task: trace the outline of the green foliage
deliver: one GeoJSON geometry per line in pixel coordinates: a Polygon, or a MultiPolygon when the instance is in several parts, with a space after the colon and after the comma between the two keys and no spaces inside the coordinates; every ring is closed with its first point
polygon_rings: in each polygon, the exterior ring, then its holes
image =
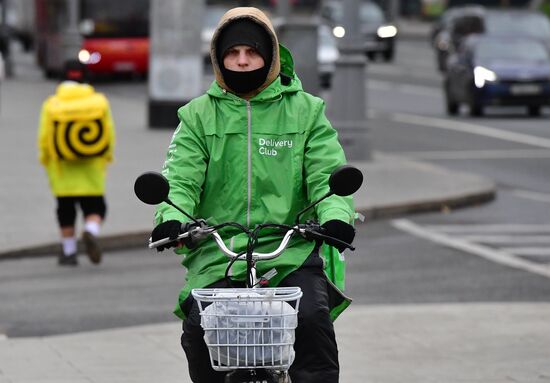
{"type": "Polygon", "coordinates": [[[541,5],[540,10],[545,13],[549,18],[550,16],[550,1],[547,0],[541,5]]]}

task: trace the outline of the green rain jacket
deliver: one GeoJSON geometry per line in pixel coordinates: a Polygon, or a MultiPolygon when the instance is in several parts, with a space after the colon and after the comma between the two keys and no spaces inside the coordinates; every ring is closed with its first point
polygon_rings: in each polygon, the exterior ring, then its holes
{"type": "MultiPolygon", "coordinates": [[[[328,179],[334,169],[346,163],[345,157],[334,130],[325,116],[325,106],[322,100],[303,91],[300,80],[294,75],[290,53],[281,46],[281,66],[283,72],[290,74],[291,79],[289,85],[283,85],[279,76],[258,94],[248,100],[239,97],[227,91],[214,81],[205,95],[198,97],[178,110],[180,122],[171,141],[163,171],[170,184],[170,200],[194,217],[206,219],[210,225],[231,221],[238,222],[250,228],[262,223],[293,224],[298,212],[328,192],[328,179]]],[[[229,262],[212,239],[207,239],[194,249],[182,248],[176,251],[183,255],[182,265],[187,269],[185,285],[181,291],[175,314],[183,319],[185,314],[181,307],[193,288],[205,287],[223,278],[229,262]]],[[[277,273],[268,283],[274,287],[286,276],[300,266],[314,249],[315,244],[295,235],[285,252],[275,260],[257,262],[258,276],[275,269],[277,273]]],[[[354,216],[352,197],[331,196],[318,204],[313,212],[304,216],[303,220],[313,218],[322,223],[335,218],[351,224],[354,216]]],[[[340,257],[337,251],[327,247],[322,250],[330,279],[342,287],[343,278],[340,257]]],[[[230,249],[236,252],[245,251],[248,237],[230,227],[219,232],[230,249]]],[[[266,230],[259,240],[256,250],[262,252],[272,252],[280,243],[282,235],[266,230]]],[[[156,224],[170,220],[189,221],[184,215],[165,203],[157,209],[156,224]]],[[[339,294],[332,294],[331,313],[333,320],[349,305],[350,300],[339,294]]],[[[230,274],[234,280],[245,280],[247,262],[234,262],[230,274]]],[[[332,292],[337,292],[335,284],[331,283],[332,292]]]]}

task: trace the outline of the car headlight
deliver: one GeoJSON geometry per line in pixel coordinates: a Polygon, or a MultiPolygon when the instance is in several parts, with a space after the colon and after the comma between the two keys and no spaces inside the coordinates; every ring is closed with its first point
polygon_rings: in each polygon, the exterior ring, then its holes
{"type": "Polygon", "coordinates": [[[396,27],[393,25],[383,25],[385,26],[380,26],[377,30],[377,35],[381,38],[390,38],[396,36],[398,31],[396,27]]]}
{"type": "Polygon", "coordinates": [[[344,27],[342,26],[337,26],[333,28],[332,32],[334,36],[338,38],[342,38],[344,37],[346,32],[344,27]]]}
{"type": "Polygon", "coordinates": [[[493,82],[497,80],[497,76],[496,73],[484,67],[480,66],[476,66],[474,69],[474,81],[477,88],[482,88],[485,84],[487,82],[493,82]]]}
{"type": "Polygon", "coordinates": [[[79,61],[83,64],[97,64],[101,59],[101,54],[98,52],[89,52],[89,51],[85,49],[81,49],[78,54],[78,57],[79,61]]]}
{"type": "Polygon", "coordinates": [[[79,61],[84,64],[87,64],[89,60],[91,55],[89,51],[85,49],[83,49],[79,51],[78,56],[79,61]]]}

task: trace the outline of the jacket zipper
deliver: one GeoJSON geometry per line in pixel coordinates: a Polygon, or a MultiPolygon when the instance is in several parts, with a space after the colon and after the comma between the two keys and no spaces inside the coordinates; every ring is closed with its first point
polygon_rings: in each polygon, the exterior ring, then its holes
{"type": "Polygon", "coordinates": [[[247,187],[248,200],[247,203],[247,227],[250,227],[250,223],[251,217],[250,218],[251,210],[251,176],[252,170],[251,165],[252,167],[251,158],[252,155],[251,150],[252,143],[251,130],[251,105],[250,101],[246,100],[247,112],[247,131],[248,135],[247,144],[247,151],[248,171],[247,178],[248,176],[247,187]]]}

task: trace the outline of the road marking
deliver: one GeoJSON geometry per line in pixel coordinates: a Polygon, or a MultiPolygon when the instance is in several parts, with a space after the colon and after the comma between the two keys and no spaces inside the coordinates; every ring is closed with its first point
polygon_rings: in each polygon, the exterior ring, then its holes
{"type": "Polygon", "coordinates": [[[550,233],[550,225],[546,224],[490,224],[467,224],[463,225],[428,225],[422,226],[426,229],[440,232],[457,234],[462,233],[494,233],[498,234],[509,233],[550,233]]]}
{"type": "Polygon", "coordinates": [[[544,193],[535,192],[531,191],[516,189],[517,190],[512,190],[512,194],[513,194],[519,197],[528,199],[540,202],[546,202],[550,203],[550,194],[544,193]]]}
{"type": "Polygon", "coordinates": [[[445,234],[436,232],[416,224],[409,220],[405,219],[392,220],[392,226],[417,237],[426,239],[444,246],[452,248],[471,254],[475,255],[499,264],[537,274],[545,277],[550,278],[550,267],[547,265],[536,264],[527,260],[522,259],[502,250],[497,250],[481,245],[469,242],[459,238],[449,236],[445,234]]]}
{"type": "Polygon", "coordinates": [[[498,245],[503,244],[546,244],[550,244],[550,235],[542,234],[544,235],[520,235],[522,236],[514,235],[464,235],[460,237],[470,242],[478,242],[486,244],[498,245]]]}
{"type": "Polygon", "coordinates": [[[550,158],[550,150],[540,149],[510,149],[508,150],[477,150],[455,151],[451,150],[447,151],[434,151],[400,152],[397,154],[400,156],[411,158],[426,160],[459,160],[463,159],[467,160],[474,159],[525,159],[550,158]]]}
{"type": "Polygon", "coordinates": [[[512,132],[491,127],[439,118],[430,117],[401,113],[396,113],[391,116],[392,120],[396,122],[415,125],[456,131],[484,136],[512,142],[550,149],[550,139],[526,134],[512,132]]]}
{"type": "Polygon", "coordinates": [[[382,75],[387,75],[395,77],[404,76],[410,78],[422,79],[427,80],[432,80],[440,78],[436,75],[432,69],[426,70],[421,71],[423,72],[415,71],[410,67],[404,67],[388,65],[371,65],[373,64],[367,66],[367,79],[369,74],[382,75]]]}
{"type": "Polygon", "coordinates": [[[503,251],[508,252],[518,256],[546,257],[550,257],[550,247],[505,247],[500,249],[503,251]]]}
{"type": "Polygon", "coordinates": [[[398,89],[404,93],[408,93],[417,95],[421,95],[441,98],[441,91],[437,90],[436,89],[432,87],[413,85],[404,84],[402,85],[397,87],[398,89]]]}
{"type": "Polygon", "coordinates": [[[407,93],[417,95],[436,97],[441,97],[441,92],[435,88],[426,86],[411,85],[405,84],[401,85],[397,85],[394,83],[376,80],[367,80],[367,88],[372,90],[391,91],[396,91],[403,93],[407,93]]]}

